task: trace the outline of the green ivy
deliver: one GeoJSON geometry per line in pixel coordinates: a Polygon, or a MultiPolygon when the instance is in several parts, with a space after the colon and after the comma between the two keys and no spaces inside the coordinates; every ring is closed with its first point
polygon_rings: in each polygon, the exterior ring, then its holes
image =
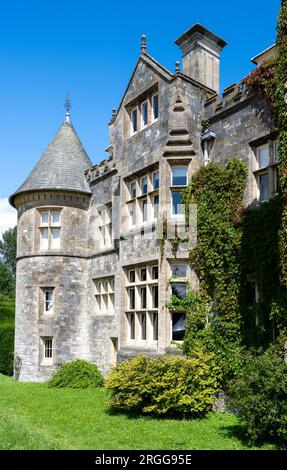
{"type": "Polygon", "coordinates": [[[271,106],[274,111],[275,105],[276,76],[275,72],[277,61],[277,57],[272,57],[264,62],[263,64],[253,70],[245,79],[245,83],[256,91],[260,95],[264,97],[268,100],[271,106]]]}
{"type": "Polygon", "coordinates": [[[251,347],[267,346],[283,333],[287,324],[286,312],[287,298],[287,291],[280,279],[280,255],[278,234],[281,222],[282,206],[282,200],[278,197],[269,201],[261,203],[257,208],[253,208],[247,211],[242,226],[242,237],[240,263],[241,267],[240,302],[243,327],[243,337],[245,344],[251,347]],[[257,291],[257,299],[253,298],[256,284],[257,291]]]}
{"type": "Polygon", "coordinates": [[[198,276],[200,285],[200,292],[188,294],[182,301],[172,298],[168,306],[173,310],[183,308],[187,313],[187,325],[185,339],[183,348],[188,355],[192,355],[198,347],[208,351],[215,352],[225,379],[235,374],[240,362],[240,332],[241,322],[239,301],[240,285],[240,256],[242,232],[242,220],[244,212],[242,206],[243,195],[247,178],[247,166],[237,158],[232,158],[224,169],[212,163],[199,169],[197,173],[193,176],[183,196],[183,200],[187,209],[186,219],[189,219],[188,208],[190,204],[197,204],[197,247],[190,252],[191,264],[198,276]]]}
{"type": "Polygon", "coordinates": [[[281,267],[281,281],[287,287],[287,101],[286,97],[287,91],[287,0],[282,0],[278,21],[277,32],[277,39],[276,43],[278,60],[276,69],[275,114],[279,137],[279,171],[281,188],[282,208],[282,213],[281,226],[279,234],[279,247],[281,267]]]}

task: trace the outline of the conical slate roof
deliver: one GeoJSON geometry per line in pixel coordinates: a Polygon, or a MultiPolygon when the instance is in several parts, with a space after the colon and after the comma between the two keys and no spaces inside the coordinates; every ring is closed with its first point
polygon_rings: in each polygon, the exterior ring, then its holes
{"type": "Polygon", "coordinates": [[[91,193],[87,182],[85,178],[85,171],[93,165],[82,145],[70,121],[68,116],[59,129],[56,135],[25,181],[10,198],[10,201],[13,206],[14,199],[17,194],[24,192],[36,190],[67,190],[91,193]]]}

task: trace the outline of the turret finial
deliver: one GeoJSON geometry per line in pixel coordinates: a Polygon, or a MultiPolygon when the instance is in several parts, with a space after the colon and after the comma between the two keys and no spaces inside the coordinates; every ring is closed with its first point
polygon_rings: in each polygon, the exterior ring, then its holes
{"type": "Polygon", "coordinates": [[[70,95],[70,91],[68,91],[66,96],[65,105],[66,113],[66,117],[65,121],[70,123],[70,114],[71,104],[70,95]]]}
{"type": "Polygon", "coordinates": [[[146,36],[144,33],[141,37],[141,53],[146,53],[147,50],[146,45],[146,36]]]}
{"type": "Polygon", "coordinates": [[[175,74],[181,73],[180,72],[180,62],[178,61],[176,61],[175,66],[175,74]]]}

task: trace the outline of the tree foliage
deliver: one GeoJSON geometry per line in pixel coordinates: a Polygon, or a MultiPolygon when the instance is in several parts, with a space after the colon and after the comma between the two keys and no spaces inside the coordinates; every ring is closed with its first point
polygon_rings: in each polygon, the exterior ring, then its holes
{"type": "Polygon", "coordinates": [[[0,293],[5,294],[12,298],[14,298],[15,294],[15,279],[11,271],[9,270],[4,262],[0,260],[0,293]]]}
{"type": "Polygon", "coordinates": [[[0,254],[1,256],[2,254],[3,260],[8,269],[15,275],[16,271],[16,255],[17,233],[17,227],[14,227],[4,232],[2,235],[3,240],[1,241],[0,239],[0,254]]]}
{"type": "Polygon", "coordinates": [[[12,375],[13,371],[13,362],[14,340],[14,322],[15,302],[10,298],[6,295],[0,294],[0,373],[8,375],[12,375]]]}
{"type": "Polygon", "coordinates": [[[249,354],[245,357],[244,365],[236,379],[230,382],[229,387],[230,406],[234,408],[237,412],[248,436],[253,441],[260,439],[268,439],[272,438],[282,440],[287,442],[287,366],[283,359],[274,348],[270,349],[257,355],[249,354]]]}

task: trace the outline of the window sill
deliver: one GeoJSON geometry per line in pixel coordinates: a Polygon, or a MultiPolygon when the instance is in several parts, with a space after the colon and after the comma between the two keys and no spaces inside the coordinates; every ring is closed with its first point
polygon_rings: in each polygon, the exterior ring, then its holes
{"type": "Polygon", "coordinates": [[[45,361],[42,361],[40,365],[43,366],[53,366],[53,360],[49,361],[47,360],[43,360],[45,361]]]}

